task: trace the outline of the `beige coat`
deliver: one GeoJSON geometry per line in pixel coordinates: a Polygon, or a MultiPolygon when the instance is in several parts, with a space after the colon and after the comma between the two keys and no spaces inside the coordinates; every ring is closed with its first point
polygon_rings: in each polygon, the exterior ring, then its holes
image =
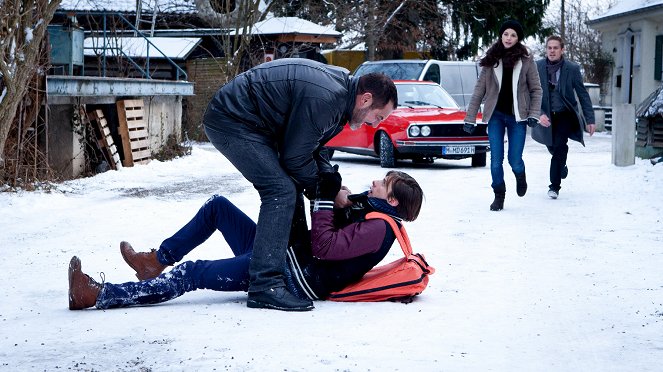
{"type": "MultiPolygon", "coordinates": [[[[513,72],[512,90],[514,94],[513,98],[515,118],[519,122],[525,120],[530,117],[539,119],[542,99],[542,90],[536,65],[532,57],[522,59],[515,64],[513,72]]],[[[488,122],[496,106],[500,89],[502,84],[503,64],[500,62],[497,67],[483,67],[472,96],[466,113],[465,122],[475,123],[478,110],[482,101],[485,99],[483,111],[483,122],[488,122]]]]}

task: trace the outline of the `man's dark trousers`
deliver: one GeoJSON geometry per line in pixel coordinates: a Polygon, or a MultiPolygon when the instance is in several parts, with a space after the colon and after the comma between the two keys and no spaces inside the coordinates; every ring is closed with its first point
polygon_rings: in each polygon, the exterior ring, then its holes
{"type": "Polygon", "coordinates": [[[249,288],[249,292],[260,292],[273,288],[285,286],[283,273],[288,241],[296,198],[296,188],[292,180],[281,166],[275,145],[266,138],[264,142],[257,139],[249,139],[234,135],[206,126],[205,130],[209,140],[241,173],[254,187],[260,195],[261,202],[252,257],[249,268],[251,282],[249,288]]]}
{"type": "Polygon", "coordinates": [[[551,117],[553,140],[553,145],[547,147],[552,156],[550,164],[550,189],[558,192],[561,187],[562,171],[566,165],[568,152],[568,140],[570,135],[576,130],[577,126],[575,114],[570,111],[564,111],[560,112],[552,112],[551,117]]]}

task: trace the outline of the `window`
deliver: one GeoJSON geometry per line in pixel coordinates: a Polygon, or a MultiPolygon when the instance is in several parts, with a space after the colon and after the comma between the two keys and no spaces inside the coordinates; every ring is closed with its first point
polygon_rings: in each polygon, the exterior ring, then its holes
{"type": "Polygon", "coordinates": [[[439,65],[435,64],[431,64],[426,72],[425,76],[423,77],[423,81],[431,81],[440,84],[440,69],[439,65]]]}
{"type": "Polygon", "coordinates": [[[657,35],[655,41],[655,58],[654,75],[654,79],[659,81],[662,80],[663,58],[663,35],[657,35]]]}

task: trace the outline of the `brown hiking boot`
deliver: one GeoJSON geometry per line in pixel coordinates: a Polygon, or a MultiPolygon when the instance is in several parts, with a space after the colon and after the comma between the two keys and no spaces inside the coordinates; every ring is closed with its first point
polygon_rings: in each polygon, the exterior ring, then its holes
{"type": "Polygon", "coordinates": [[[135,252],[130,243],[124,241],[120,243],[120,249],[122,256],[125,261],[132,269],[136,271],[136,276],[140,281],[154,278],[160,275],[167,266],[162,264],[157,260],[156,250],[152,249],[150,252],[140,253],[135,252]]]}
{"type": "Polygon", "coordinates": [[[79,258],[75,256],[70,261],[68,272],[69,290],[68,296],[69,300],[69,310],[78,310],[91,307],[95,305],[98,296],[103,286],[81,271],[81,262],[79,258]]]}

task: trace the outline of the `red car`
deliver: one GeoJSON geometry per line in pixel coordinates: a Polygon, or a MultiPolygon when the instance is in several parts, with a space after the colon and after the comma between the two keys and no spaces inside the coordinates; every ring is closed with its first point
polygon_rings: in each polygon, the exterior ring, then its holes
{"type": "Polygon", "coordinates": [[[432,163],[436,158],[453,159],[471,158],[472,167],[482,167],[486,165],[486,154],[489,148],[486,124],[480,122],[481,116],[477,118],[478,125],[473,134],[466,133],[463,129],[463,120],[466,114],[440,85],[431,82],[413,81],[395,81],[399,100],[397,109],[375,128],[363,124],[360,129],[353,131],[348,125],[325,145],[330,149],[357,154],[379,157],[381,167],[394,167],[398,159],[411,159],[416,162],[432,163]]]}

